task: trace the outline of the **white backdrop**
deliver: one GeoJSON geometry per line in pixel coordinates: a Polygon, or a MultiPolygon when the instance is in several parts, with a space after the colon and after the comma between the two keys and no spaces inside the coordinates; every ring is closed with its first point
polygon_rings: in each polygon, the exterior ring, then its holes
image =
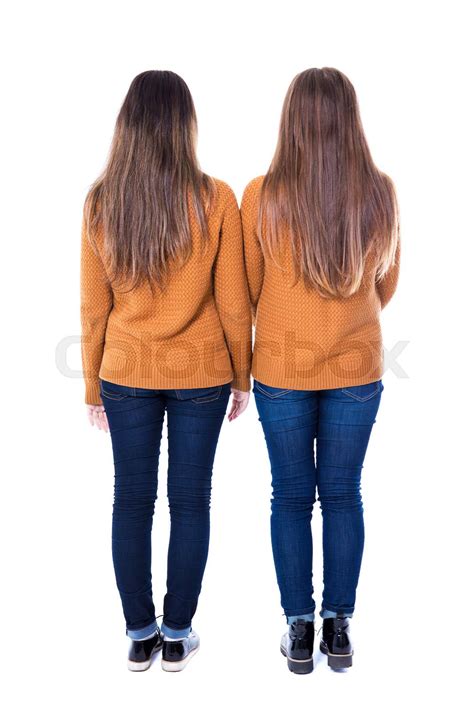
{"type": "MultiPolygon", "coordinates": [[[[471,660],[470,529],[472,516],[472,162],[472,59],[466,2],[304,2],[116,1],[64,3],[47,1],[10,4],[2,36],[2,307],[2,388],[5,437],[2,446],[2,666],[8,680],[1,693],[12,694],[8,709],[48,704],[49,709],[168,707],[179,702],[198,709],[239,708],[243,703],[285,710],[296,705],[411,708],[423,701],[455,704],[462,695],[471,660]],[[224,425],[215,465],[211,548],[200,605],[194,623],[203,643],[200,653],[182,674],[165,674],[156,662],[146,674],[130,674],[126,668],[127,640],[111,561],[110,544],[113,472],[110,439],[86,422],[79,354],[79,236],[82,205],[88,187],[103,167],[118,109],[134,75],[149,68],[173,69],[184,77],[194,97],[199,119],[199,156],[203,170],[230,183],[239,198],[247,181],[265,172],[274,150],[281,103],[293,75],[310,66],[335,66],[347,74],[356,87],[367,137],[376,163],[396,181],[401,206],[403,259],[398,293],[382,315],[386,349],[409,342],[397,360],[406,378],[390,369],[384,376],[385,390],[362,477],[366,517],[366,547],[353,624],[354,667],[345,674],[333,674],[322,659],[311,676],[290,675],[278,648],[284,625],[272,563],[269,533],[270,472],[254,403],[239,421],[224,425]],[[71,339],[65,369],[63,339],[71,339]]],[[[161,611],[168,526],[165,466],[161,470],[153,544],[157,615],[161,611]]],[[[315,599],[321,603],[320,512],[315,508],[315,599]]]]}

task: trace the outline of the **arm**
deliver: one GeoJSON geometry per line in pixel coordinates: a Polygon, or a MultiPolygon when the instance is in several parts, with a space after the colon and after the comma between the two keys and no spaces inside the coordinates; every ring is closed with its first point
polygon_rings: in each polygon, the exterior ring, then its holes
{"type": "Polygon", "coordinates": [[[376,289],[380,297],[381,309],[385,307],[391,299],[395,292],[398,283],[400,267],[400,239],[398,239],[394,264],[389,269],[380,281],[376,282],[376,289]]]}
{"type": "Polygon", "coordinates": [[[81,326],[82,330],[81,345],[83,372],[86,387],[85,400],[86,404],[101,404],[99,381],[99,372],[102,359],[106,328],[108,317],[113,305],[113,293],[100,257],[96,254],[86,235],[85,225],[83,220],[81,240],[81,273],[80,282],[81,304],[81,326]]]}
{"type": "Polygon", "coordinates": [[[264,259],[262,249],[257,234],[257,227],[260,187],[255,179],[247,185],[242,198],[241,212],[244,242],[245,265],[249,288],[253,320],[255,320],[256,311],[263,283],[264,273],[264,259]]]}
{"type": "Polygon", "coordinates": [[[226,185],[225,204],[221,226],[219,247],[214,267],[214,292],[216,305],[231,358],[234,375],[232,387],[238,390],[250,391],[250,378],[252,335],[251,312],[245,273],[240,214],[235,196],[230,188],[226,185]]]}

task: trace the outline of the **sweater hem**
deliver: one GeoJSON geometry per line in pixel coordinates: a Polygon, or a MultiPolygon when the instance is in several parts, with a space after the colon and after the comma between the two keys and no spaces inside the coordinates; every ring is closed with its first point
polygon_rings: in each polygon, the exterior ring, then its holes
{"type": "Polygon", "coordinates": [[[174,380],[159,378],[136,378],[130,377],[122,378],[99,371],[99,379],[112,383],[129,387],[156,390],[168,390],[200,388],[204,388],[222,385],[235,382],[232,374],[224,378],[198,378],[174,380]]]}
{"type": "MultiPolygon", "coordinates": [[[[369,372],[357,372],[357,365],[360,370],[360,361],[353,364],[353,373],[342,376],[332,372],[327,368],[315,376],[304,377],[300,373],[292,377],[285,374],[285,365],[270,368],[262,367],[252,367],[251,374],[254,379],[270,387],[295,390],[320,390],[335,389],[368,384],[381,379],[383,374],[383,364],[379,364],[369,372]]],[[[351,370],[351,363],[345,362],[346,370],[351,370]]]]}
{"type": "Polygon", "coordinates": [[[231,383],[235,387],[234,383],[247,384],[250,390],[250,375],[248,371],[244,374],[234,372],[230,366],[230,360],[226,352],[224,358],[219,359],[223,367],[217,368],[215,362],[209,364],[198,360],[191,368],[189,364],[180,371],[173,373],[163,367],[155,364],[147,365],[140,363],[129,365],[120,358],[116,357],[111,353],[105,353],[98,375],[100,379],[119,385],[144,389],[161,390],[174,390],[212,387],[231,383]]]}

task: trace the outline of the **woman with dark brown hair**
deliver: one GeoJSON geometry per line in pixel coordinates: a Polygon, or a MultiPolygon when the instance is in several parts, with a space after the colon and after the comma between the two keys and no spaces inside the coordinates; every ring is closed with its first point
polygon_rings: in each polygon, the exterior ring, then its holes
{"type": "Polygon", "coordinates": [[[171,71],[147,71],[134,78],[119,113],[107,166],[86,197],[82,233],[81,290],[82,353],[89,421],[111,434],[115,471],[112,540],[114,569],[125,618],[127,635],[131,638],[128,667],[135,672],[149,668],[153,654],[163,648],[162,667],[168,671],[180,671],[199,648],[199,639],[192,627],[208,553],[211,476],[217,442],[231,391],[233,397],[228,419],[233,420],[246,408],[250,391],[251,317],[244,263],[240,216],[235,196],[227,184],[201,172],[196,157],[196,117],[192,98],[186,83],[171,71]],[[161,434],[166,411],[168,430],[168,494],[171,522],[163,625],[157,626],[151,583],[151,538],[161,434]]]}
{"type": "Polygon", "coordinates": [[[282,604],[289,626],[280,644],[291,671],[304,674],[313,671],[314,611],[312,576],[312,514],[317,492],[323,523],[324,586],[320,614],[323,620],[320,647],[332,668],[339,669],[353,664],[348,620],[353,614],[364,542],[363,508],[360,491],[362,465],[382,395],[383,351],[379,315],[395,291],[399,272],[400,244],[397,200],[393,182],[374,165],[363,131],[354,88],[346,76],[334,68],[304,70],[293,79],[284,102],[277,149],[267,174],[251,181],[244,192],[241,209],[243,223],[245,260],[256,331],[252,368],[255,398],[271,462],[273,492],[271,522],[272,548],[282,604]]]}

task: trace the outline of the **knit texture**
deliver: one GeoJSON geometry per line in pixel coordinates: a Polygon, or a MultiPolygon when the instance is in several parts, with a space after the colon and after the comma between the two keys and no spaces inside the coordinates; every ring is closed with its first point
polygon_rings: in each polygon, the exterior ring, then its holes
{"type": "Polygon", "coordinates": [[[83,222],[81,245],[81,316],[82,336],[81,345],[83,369],[86,388],[85,403],[101,404],[99,378],[123,385],[151,389],[180,389],[208,387],[231,382],[233,387],[242,390],[250,390],[251,335],[252,331],[251,311],[245,273],[240,215],[235,195],[225,182],[216,179],[217,194],[213,208],[208,218],[209,240],[203,251],[203,240],[196,217],[191,210],[192,255],[186,264],[173,272],[165,289],[152,291],[147,283],[130,290],[113,288],[106,270],[102,237],[99,231],[96,242],[97,254],[88,240],[83,222]]]}
{"type": "MultiPolygon", "coordinates": [[[[277,264],[263,253],[257,234],[258,209],[264,176],[258,176],[247,185],[241,203],[245,261],[254,321],[256,329],[252,368],[253,377],[269,386],[301,390],[329,389],[365,384],[380,379],[383,372],[383,347],[379,314],[394,294],[398,281],[400,258],[400,242],[398,243],[395,263],[380,282],[375,281],[376,264],[370,251],[366,261],[362,285],[354,295],[346,298],[324,298],[313,289],[306,288],[301,278],[296,280],[289,239],[283,239],[283,246],[277,264]]],[[[262,237],[265,241],[265,222],[262,237]]]]}

